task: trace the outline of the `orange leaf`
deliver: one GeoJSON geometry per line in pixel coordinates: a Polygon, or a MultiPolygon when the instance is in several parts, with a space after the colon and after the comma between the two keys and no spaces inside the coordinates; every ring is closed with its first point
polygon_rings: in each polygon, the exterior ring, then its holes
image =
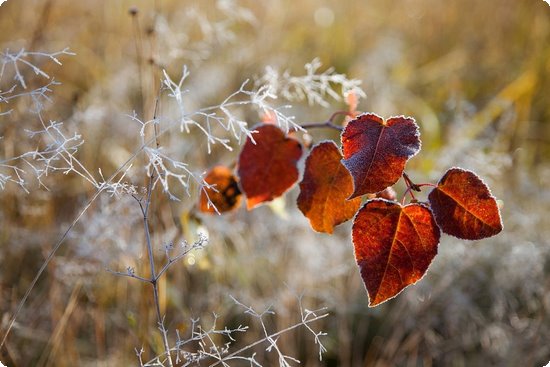
{"type": "Polygon", "coordinates": [[[458,168],[451,168],[443,176],[436,187],[430,193],[428,198],[438,224],[444,232],[462,239],[475,240],[497,235],[502,229],[502,223],[498,207],[495,199],[491,194],[488,187],[484,183],[476,174],[470,171],[458,168]]]}
{"type": "Polygon", "coordinates": [[[403,207],[398,203],[382,199],[374,199],[369,201],[358,211],[352,229],[352,237],[355,250],[355,257],[360,269],[361,275],[369,295],[369,306],[373,307],[394,297],[406,287],[415,283],[423,277],[436,254],[440,236],[440,231],[430,210],[422,204],[410,204],[403,207]]]}
{"type": "Polygon", "coordinates": [[[351,176],[346,168],[341,163],[342,155],[334,142],[326,141],[318,144],[311,151],[306,161],[303,179],[300,185],[300,193],[297,200],[298,207],[309,220],[312,227],[315,231],[328,233],[332,233],[335,226],[352,218],[359,208],[362,199],[345,200],[353,192],[353,185],[351,176]]]}
{"type": "Polygon", "coordinates": [[[254,128],[257,132],[254,136],[254,142],[248,138],[239,156],[238,171],[241,186],[247,198],[247,208],[250,209],[264,202],[273,200],[286,192],[298,179],[297,163],[302,154],[302,147],[297,140],[287,137],[281,129],[273,125],[260,125],[254,128]]]}
{"type": "Polygon", "coordinates": [[[343,163],[352,175],[354,183],[354,191],[350,198],[370,193],[376,193],[396,183],[402,175],[407,160],[416,154],[420,148],[420,143],[418,127],[413,118],[400,116],[391,118],[386,121],[374,114],[364,114],[349,122],[342,133],[342,145],[344,157],[343,163]]]}
{"type": "Polygon", "coordinates": [[[215,185],[215,189],[207,188],[201,191],[199,205],[200,211],[207,213],[216,213],[216,208],[220,214],[221,213],[229,211],[239,206],[241,199],[241,194],[235,177],[230,169],[224,166],[214,166],[207,174],[204,180],[207,184],[215,185]],[[215,207],[209,206],[208,198],[215,207]]]}

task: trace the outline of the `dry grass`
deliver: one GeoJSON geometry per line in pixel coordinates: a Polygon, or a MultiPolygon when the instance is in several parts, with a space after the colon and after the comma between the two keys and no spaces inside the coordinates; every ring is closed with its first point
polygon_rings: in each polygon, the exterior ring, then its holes
{"type": "MultiPolygon", "coordinates": [[[[408,169],[419,180],[435,180],[446,167],[457,165],[478,171],[502,202],[505,231],[495,238],[477,244],[444,237],[438,257],[421,283],[376,309],[367,309],[367,297],[354,262],[347,223],[331,237],[314,233],[294,204],[296,189],[276,205],[215,217],[199,215],[194,208],[196,196],[176,204],[159,192],[153,199],[153,240],[161,254],[163,243],[193,240],[198,227],[208,230],[211,244],[171,270],[161,285],[162,305],[169,331],[188,332],[190,317],[201,317],[208,326],[213,311],[219,314],[218,325],[250,324],[252,328],[238,339],[237,348],[261,338],[258,324],[244,316],[228,295],[259,309],[272,305],[277,312],[268,325],[278,331],[300,319],[295,294],[302,294],[307,308],[327,307],[332,315],[316,326],[329,334],[325,340],[328,351],[320,363],[311,334],[301,330],[281,337],[280,347],[301,360],[303,366],[477,366],[542,366],[550,360],[550,228],[548,224],[550,165],[550,109],[544,91],[550,90],[550,7],[541,0],[523,1],[427,0],[326,2],[318,0],[241,1],[257,19],[251,23],[243,20],[230,25],[236,39],[203,44],[199,25],[185,17],[194,6],[213,19],[224,20],[219,12],[211,10],[213,1],[127,1],[9,0],[0,9],[0,49],[54,51],[69,47],[77,56],[62,58],[63,66],[45,62],[44,70],[63,84],[54,88],[53,103],[45,113],[47,119],[64,121],[69,129],[80,131],[85,140],[78,157],[92,173],[101,168],[107,178],[140,144],[137,128],[124,114],[152,115],[162,68],[176,76],[184,63],[191,67],[189,109],[215,104],[269,64],[298,73],[313,57],[362,82],[369,98],[361,101],[360,109],[385,115],[404,114],[415,116],[421,126],[423,149],[408,169]],[[140,10],[134,19],[127,12],[132,4],[140,10]],[[171,34],[158,24],[170,26],[171,34]]],[[[131,198],[114,199],[106,195],[96,201],[62,247],[33,292],[0,355],[0,360],[9,366],[108,366],[137,365],[134,348],[144,346],[146,359],[163,352],[148,286],[107,273],[105,267],[120,270],[132,265],[139,274],[147,271],[139,209],[131,198]]],[[[46,177],[49,192],[31,183],[29,195],[14,186],[0,192],[0,333],[50,249],[95,190],[74,175],[46,177]]],[[[166,134],[160,143],[201,171],[216,163],[233,164],[237,154],[216,146],[208,156],[204,139],[195,132],[189,135],[166,134]]],[[[37,122],[22,100],[10,116],[0,116],[0,158],[13,155],[25,135],[20,127],[34,128],[37,122]]],[[[331,110],[298,102],[292,113],[308,121],[322,121],[342,105],[335,101],[331,110]]],[[[275,366],[272,356],[259,347],[257,359],[275,366]]],[[[28,74],[30,89],[45,81],[28,74]]],[[[315,131],[314,140],[337,136],[315,131]]],[[[162,114],[172,115],[176,112],[163,103],[162,114]]],[[[246,119],[252,123],[260,116],[247,111],[246,119]]]]}

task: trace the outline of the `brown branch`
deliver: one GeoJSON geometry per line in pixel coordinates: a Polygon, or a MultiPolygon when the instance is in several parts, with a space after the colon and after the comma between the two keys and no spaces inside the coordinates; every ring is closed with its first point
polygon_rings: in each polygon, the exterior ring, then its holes
{"type": "Polygon", "coordinates": [[[341,132],[344,128],[341,126],[334,124],[334,121],[336,117],[341,116],[353,116],[347,111],[336,111],[331,115],[329,119],[324,122],[317,122],[305,123],[299,126],[302,128],[308,130],[306,129],[319,128],[328,128],[337,130],[341,132]]]}
{"type": "Polygon", "coordinates": [[[307,129],[318,128],[329,128],[334,129],[339,131],[343,131],[343,127],[334,124],[329,120],[328,120],[324,122],[314,123],[307,123],[300,125],[300,127],[307,130],[307,129]]]}

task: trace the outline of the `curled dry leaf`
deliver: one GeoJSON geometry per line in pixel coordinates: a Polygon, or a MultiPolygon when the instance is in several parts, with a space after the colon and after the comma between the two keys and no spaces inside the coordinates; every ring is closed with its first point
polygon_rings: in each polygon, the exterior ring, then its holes
{"type": "Polygon", "coordinates": [[[344,159],[343,163],[352,175],[354,183],[354,191],[350,198],[352,198],[371,193],[376,193],[396,183],[402,175],[406,162],[419,151],[421,145],[418,127],[413,118],[400,116],[391,118],[386,121],[374,114],[370,113],[362,115],[348,123],[341,136],[344,159]]]}
{"type": "Polygon", "coordinates": [[[361,275],[369,296],[369,307],[375,306],[396,296],[406,287],[416,282],[422,278],[436,254],[440,237],[440,231],[429,208],[421,204],[410,204],[403,207],[398,203],[382,199],[374,199],[368,201],[359,211],[356,215],[352,229],[352,236],[355,252],[355,257],[360,269],[361,275]]]}
{"type": "Polygon", "coordinates": [[[297,200],[298,207],[309,220],[312,227],[315,231],[328,233],[332,233],[335,226],[352,218],[359,208],[361,202],[360,198],[346,200],[353,191],[353,185],[350,173],[341,163],[342,155],[334,142],[326,141],[318,144],[311,151],[306,161],[303,179],[300,184],[300,193],[297,200]]]}
{"type": "Polygon", "coordinates": [[[214,166],[207,174],[205,178],[205,182],[211,185],[215,185],[215,189],[207,188],[201,191],[199,205],[200,211],[211,214],[216,213],[216,208],[219,213],[230,211],[239,206],[241,199],[241,192],[239,188],[235,177],[230,169],[224,166],[214,166]],[[215,207],[215,208],[209,205],[208,198],[215,207]]]}
{"type": "Polygon", "coordinates": [[[349,120],[356,118],[359,113],[357,109],[359,102],[359,97],[355,91],[350,91],[345,97],[345,103],[347,104],[348,108],[348,116],[347,116],[349,120]]]}
{"type": "Polygon", "coordinates": [[[381,198],[386,199],[391,201],[395,201],[397,198],[397,194],[394,189],[391,186],[377,193],[373,194],[367,194],[366,197],[368,199],[381,198]]]}
{"type": "Polygon", "coordinates": [[[296,140],[285,135],[283,131],[276,126],[263,124],[255,127],[254,142],[248,138],[240,154],[238,164],[238,173],[241,187],[247,198],[247,208],[251,209],[260,204],[274,199],[285,193],[298,179],[297,163],[302,154],[301,144],[296,140]]]}
{"type": "Polygon", "coordinates": [[[462,239],[475,240],[497,235],[502,229],[502,223],[500,213],[495,199],[491,194],[489,189],[481,179],[473,172],[459,168],[451,168],[443,176],[436,187],[430,192],[428,199],[437,222],[444,232],[462,239]]]}

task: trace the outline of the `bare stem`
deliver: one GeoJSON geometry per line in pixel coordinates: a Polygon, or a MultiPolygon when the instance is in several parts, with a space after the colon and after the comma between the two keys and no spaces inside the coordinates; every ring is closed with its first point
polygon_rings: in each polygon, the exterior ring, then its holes
{"type": "Polygon", "coordinates": [[[141,277],[132,273],[128,272],[120,272],[107,269],[108,272],[116,276],[126,277],[138,280],[139,281],[147,283],[151,283],[150,279],[141,277]]]}
{"type": "Polygon", "coordinates": [[[403,172],[403,177],[408,188],[413,191],[419,192],[421,191],[420,186],[414,183],[410,178],[406,172],[403,172]]]}
{"type": "Polygon", "coordinates": [[[407,187],[406,191],[404,192],[403,197],[401,201],[401,204],[404,205],[405,203],[405,199],[408,193],[410,195],[412,200],[416,201],[417,200],[413,192],[411,187],[407,187]]]}
{"type": "MultiPolygon", "coordinates": [[[[136,56],[138,67],[139,91],[139,95],[143,109],[145,108],[145,104],[144,89],[143,84],[144,84],[142,72],[142,66],[143,62],[142,58],[143,52],[143,47],[141,35],[141,31],[139,21],[137,8],[131,8],[129,13],[132,17],[133,21],[133,29],[134,37],[136,52],[136,56]]],[[[144,110],[141,113],[145,114],[144,110]]]]}
{"type": "Polygon", "coordinates": [[[329,128],[341,131],[343,130],[343,127],[334,124],[330,121],[324,121],[326,122],[314,123],[306,123],[299,126],[301,127],[307,130],[307,129],[318,128],[329,128]]]}
{"type": "Polygon", "coordinates": [[[158,280],[155,269],[154,259],[149,227],[148,220],[148,215],[153,188],[154,174],[150,175],[148,184],[146,201],[144,206],[140,205],[142,210],[144,227],[145,231],[146,243],[148,253],[151,275],[150,282],[153,288],[153,293],[156,312],[158,325],[160,330],[169,367],[173,367],[173,363],[170,351],[166,330],[164,326],[164,319],[162,316],[160,309],[159,293],[158,288],[158,280]]]}
{"type": "Polygon", "coordinates": [[[420,192],[421,190],[418,185],[412,182],[412,181],[409,177],[406,172],[403,172],[403,178],[407,187],[407,188],[403,196],[401,203],[404,205],[407,194],[411,195],[411,199],[416,201],[416,198],[413,192],[414,191],[420,192]]]}
{"type": "Polygon", "coordinates": [[[176,262],[184,258],[193,248],[189,248],[189,249],[185,251],[173,258],[169,258],[165,265],[164,265],[158,273],[156,279],[157,280],[169,269],[171,265],[172,265],[176,262]]]}
{"type": "Polygon", "coordinates": [[[412,200],[416,200],[416,198],[413,192],[413,191],[420,192],[422,187],[437,187],[437,185],[436,184],[428,183],[417,184],[413,182],[407,174],[406,172],[403,172],[403,177],[407,188],[404,194],[403,195],[402,204],[404,204],[406,195],[408,194],[411,196],[412,200]]]}
{"type": "Polygon", "coordinates": [[[317,128],[329,128],[334,129],[339,131],[343,131],[344,127],[334,124],[334,122],[335,118],[339,116],[351,116],[349,112],[347,111],[336,111],[331,115],[329,119],[324,122],[319,122],[305,123],[299,126],[302,128],[308,130],[306,129],[317,128]]]}
{"type": "Polygon", "coordinates": [[[421,187],[432,187],[434,188],[439,186],[437,184],[429,183],[423,183],[421,184],[417,184],[416,186],[420,188],[421,187]]]}

